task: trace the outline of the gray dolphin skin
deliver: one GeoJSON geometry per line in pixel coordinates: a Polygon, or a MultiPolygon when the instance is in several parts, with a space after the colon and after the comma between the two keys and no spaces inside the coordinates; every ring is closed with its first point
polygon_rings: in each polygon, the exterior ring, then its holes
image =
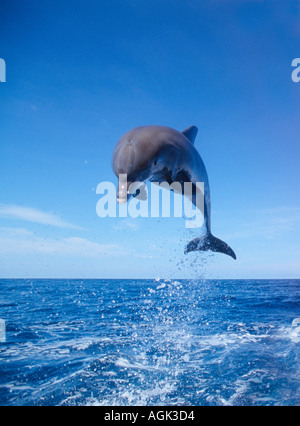
{"type": "MultiPolygon", "coordinates": [[[[129,200],[128,187],[132,182],[167,182],[171,185],[174,181],[183,184],[190,181],[196,189],[196,182],[204,182],[204,220],[202,236],[191,241],[185,248],[185,253],[196,251],[208,251],[224,253],[236,259],[234,251],[223,241],[212,235],[211,230],[211,211],[210,190],[207,172],[204,163],[194,145],[198,131],[197,127],[192,126],[182,132],[168,127],[151,125],[139,127],[132,130],[123,135],[115,147],[112,164],[114,172],[118,178],[121,174],[126,174],[128,182],[127,187],[119,183],[117,198],[119,203],[125,203],[129,200]]],[[[193,190],[193,203],[196,207],[195,199],[193,190]]]]}

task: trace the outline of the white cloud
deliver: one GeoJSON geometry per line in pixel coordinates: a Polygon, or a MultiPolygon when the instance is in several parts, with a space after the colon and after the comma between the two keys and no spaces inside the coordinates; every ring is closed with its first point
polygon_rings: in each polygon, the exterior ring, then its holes
{"type": "Polygon", "coordinates": [[[81,229],[81,228],[65,221],[55,214],[47,213],[31,207],[26,207],[14,205],[8,205],[0,204],[0,216],[12,219],[22,220],[36,223],[55,227],[73,229],[81,229]]]}
{"type": "Polygon", "coordinates": [[[17,255],[48,255],[69,256],[92,257],[100,257],[106,255],[118,255],[122,254],[118,246],[113,244],[101,244],[84,239],[85,238],[74,237],[59,239],[50,239],[36,236],[29,231],[17,229],[5,228],[0,228],[0,252],[1,256],[10,254],[17,255]]]}
{"type": "Polygon", "coordinates": [[[122,220],[121,220],[116,224],[113,225],[113,229],[116,231],[120,231],[128,229],[135,231],[139,230],[140,227],[138,223],[137,224],[137,219],[128,219],[130,218],[122,220]]]}
{"type": "Polygon", "coordinates": [[[235,222],[234,231],[227,235],[226,238],[233,238],[244,239],[253,237],[254,238],[259,238],[274,239],[281,238],[285,235],[290,235],[293,233],[299,233],[300,229],[300,208],[296,207],[275,207],[275,208],[251,210],[236,212],[235,217],[235,222]]]}
{"type": "Polygon", "coordinates": [[[16,228],[4,227],[0,227],[0,234],[9,235],[10,237],[21,236],[30,236],[34,234],[30,231],[24,228],[16,228]]]}

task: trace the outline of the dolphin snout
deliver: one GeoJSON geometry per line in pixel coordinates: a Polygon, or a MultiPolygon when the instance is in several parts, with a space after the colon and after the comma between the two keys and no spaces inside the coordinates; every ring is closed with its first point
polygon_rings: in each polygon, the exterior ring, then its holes
{"type": "Polygon", "coordinates": [[[127,190],[123,189],[122,190],[118,189],[120,190],[117,193],[117,201],[119,204],[123,204],[127,203],[128,196],[127,194],[127,190]]]}
{"type": "Polygon", "coordinates": [[[126,204],[128,200],[127,196],[126,198],[123,198],[117,197],[117,200],[118,204],[126,204]]]}
{"type": "Polygon", "coordinates": [[[117,194],[117,202],[120,204],[126,204],[130,197],[130,194],[128,194],[128,188],[130,184],[130,182],[126,182],[121,180],[120,179],[117,194]]]}
{"type": "Polygon", "coordinates": [[[123,204],[127,203],[129,196],[128,198],[127,190],[121,190],[123,191],[118,191],[117,196],[117,201],[119,204],[123,204]]]}

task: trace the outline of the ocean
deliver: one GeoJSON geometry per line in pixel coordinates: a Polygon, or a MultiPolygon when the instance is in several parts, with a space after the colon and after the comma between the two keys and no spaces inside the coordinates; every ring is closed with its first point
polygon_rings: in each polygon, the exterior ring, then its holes
{"type": "Polygon", "coordinates": [[[0,344],[0,406],[63,406],[68,405],[139,406],[241,406],[252,405],[289,406],[300,405],[300,280],[78,280],[2,280],[0,282],[0,318],[5,321],[6,337],[0,344]]]}

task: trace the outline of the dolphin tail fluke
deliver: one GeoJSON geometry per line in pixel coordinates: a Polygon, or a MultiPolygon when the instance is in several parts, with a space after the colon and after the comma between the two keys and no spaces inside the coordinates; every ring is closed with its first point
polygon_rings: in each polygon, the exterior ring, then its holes
{"type": "Polygon", "coordinates": [[[223,241],[217,238],[210,233],[201,238],[197,238],[191,241],[187,246],[185,250],[185,254],[186,254],[192,251],[209,251],[222,253],[226,254],[230,256],[236,260],[236,256],[234,252],[229,245],[228,245],[223,241]]]}

